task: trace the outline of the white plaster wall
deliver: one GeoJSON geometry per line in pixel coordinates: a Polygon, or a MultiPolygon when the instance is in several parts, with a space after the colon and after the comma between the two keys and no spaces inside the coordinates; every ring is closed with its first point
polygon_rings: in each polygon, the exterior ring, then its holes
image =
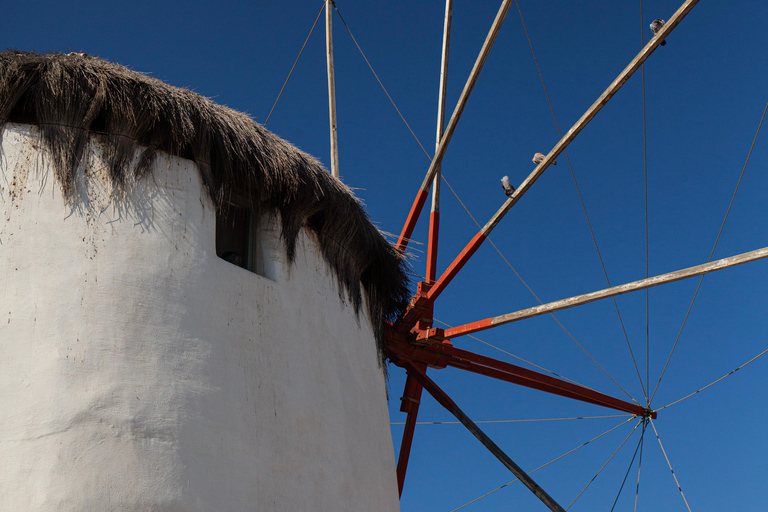
{"type": "Polygon", "coordinates": [[[334,279],[309,235],[301,235],[296,263],[288,266],[271,222],[262,231],[272,246],[264,278],[215,257],[214,217],[192,162],[165,156],[158,158],[153,176],[138,184],[122,206],[110,202],[98,145],[94,141],[78,181],[85,193],[75,209],[65,206],[52,170],[40,153],[36,127],[8,124],[2,135],[0,169],[0,512],[73,511],[250,511],[259,510],[398,511],[394,456],[386,406],[385,386],[368,320],[362,315],[359,324],[351,307],[340,303],[334,279]]]}

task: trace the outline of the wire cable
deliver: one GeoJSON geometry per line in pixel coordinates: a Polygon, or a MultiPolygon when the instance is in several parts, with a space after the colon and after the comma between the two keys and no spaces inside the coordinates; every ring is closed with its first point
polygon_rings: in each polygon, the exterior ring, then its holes
{"type": "MultiPolygon", "coordinates": [[[[369,68],[401,118],[420,147],[425,154],[431,161],[432,157],[424,147],[408,123],[379,78],[353,34],[334,2],[333,6],[369,68]]],[[[560,322],[551,312],[552,317],[568,335],[595,364],[633,401],[638,404],[640,403],[626,391],[595,359],[575,338],[560,322]]],[[[541,304],[544,304],[525,282],[489,237],[489,242],[528,289],[541,304]]],[[[478,227],[481,227],[477,221],[452,187],[445,177],[444,173],[441,174],[442,179],[446,184],[460,203],[464,208],[478,227]]]]}
{"type": "Polygon", "coordinates": [[[323,3],[323,6],[318,14],[306,39],[280,91],[263,125],[265,128],[267,124],[290,78],[311,36],[319,19],[323,12],[325,8],[325,3],[323,3]]]}
{"type": "MultiPolygon", "coordinates": [[[[352,33],[351,30],[338,9],[334,2],[333,5],[341,20],[359,51],[363,57],[366,63],[381,87],[405,124],[414,138],[431,162],[432,157],[426,150],[406,120],[390,95],[379,78],[356,39],[352,33]]],[[[620,390],[635,403],[639,404],[639,402],[626,391],[596,360],[575,338],[562,324],[555,316],[554,314],[550,313],[550,315],[566,333],[579,347],[609,378],[613,382],[618,386],[620,390]]],[[[494,248],[526,287],[530,291],[540,304],[544,304],[543,303],[509,262],[505,256],[501,252],[492,240],[489,237],[488,240],[494,248]]],[[[444,173],[441,173],[442,179],[446,184],[473,221],[478,227],[482,227],[480,225],[460,198],[456,192],[445,177],[444,173]]],[[[623,327],[623,321],[622,323],[622,329],[623,327]]],[[[579,193],[581,198],[580,191],[579,193]]],[[[555,121],[557,123],[556,118],[555,121]]],[[[550,106],[551,108],[551,101],[550,106]]],[[[559,133],[559,126],[558,131],[559,133]]],[[[574,179],[575,181],[575,174],[574,179]]],[[[577,188],[578,190],[578,183],[577,188]]],[[[582,205],[583,207],[583,200],[582,205]]],[[[585,213],[586,215],[586,208],[585,213]]],[[[591,231],[591,224],[590,229],[591,231]]],[[[599,248],[598,253],[599,255],[599,248]]]]}
{"type": "Polygon", "coordinates": [[[634,432],[642,422],[641,419],[635,426],[630,433],[613,453],[609,458],[581,491],[568,506],[565,510],[567,511],[579,498],[593,482],[602,471],[626,442],[630,438],[634,432]]]}
{"type": "MultiPolygon", "coordinates": [[[[624,425],[636,417],[631,415],[628,419],[597,436],[565,453],[534,469],[528,472],[529,475],[557,461],[598,439],[624,425]]],[[[515,479],[504,484],[489,492],[488,492],[473,500],[464,504],[457,508],[451,510],[450,512],[455,512],[492,494],[518,481],[520,479],[515,479]]]]}
{"type": "MultiPolygon", "coordinates": [[[[473,420],[474,423],[483,424],[506,423],[547,422],[573,420],[598,419],[626,417],[632,418],[636,415],[607,415],[605,416],[573,417],[553,418],[525,419],[501,420],[489,420],[481,421],[473,420]]],[[[416,422],[417,425],[459,425],[463,423],[456,421],[425,421],[421,422],[416,422]]],[[[390,422],[390,425],[404,425],[406,422],[390,422]]]]}
{"type": "Polygon", "coordinates": [[[622,482],[622,483],[615,499],[611,508],[611,512],[613,512],[620,496],[629,474],[631,470],[635,459],[642,444],[646,426],[646,422],[643,420],[643,428],[640,439],[639,439],[635,450],[622,482]]]}
{"type": "Polygon", "coordinates": [[[408,123],[399,109],[383,84],[378,75],[373,68],[366,56],[337,7],[333,1],[333,6],[352,39],[354,43],[364,59],[369,68],[400,117],[405,124],[412,135],[423,151],[431,161],[432,157],[427,151],[422,144],[408,123]]]}
{"type": "MultiPolygon", "coordinates": [[[[583,385],[575,381],[527,360],[501,348],[491,344],[478,338],[473,335],[469,335],[467,336],[487,346],[534,367],[561,379],[563,379],[580,386],[584,386],[583,385]]],[[[454,327],[438,319],[434,318],[433,320],[449,328],[454,327]]]]}
{"type": "Polygon", "coordinates": [[[668,407],[676,404],[686,399],[691,397],[721,381],[765,354],[768,353],[768,348],[762,352],[751,359],[720,378],[690,394],[683,397],[660,408],[655,411],[659,411],[668,407]]]}
{"type": "MultiPolygon", "coordinates": [[[[639,402],[626,391],[597,361],[576,339],[562,324],[553,313],[548,313],[575,343],[606,375],[624,394],[634,402],[640,406],[639,402]]],[[[540,298],[535,293],[515,269],[489,236],[487,239],[505,262],[534,297],[540,304],[544,304],[540,298]]],[[[441,175],[443,180],[470,217],[480,229],[480,225],[463,202],[445,177],[444,173],[441,175]]]]}
{"type": "MultiPolygon", "coordinates": [[[[753,150],[762,125],[768,110],[768,102],[766,105],[746,159],[724,218],[707,262],[711,261],[730,212],[753,150]]],[[[681,327],[655,388],[650,400],[652,401],[656,393],[674,352],[686,323],[704,278],[706,274],[702,274],[693,297],[685,316],[681,327]]]]}
{"type": "Polygon", "coordinates": [[[642,459],[644,447],[644,434],[647,427],[647,422],[645,422],[642,433],[641,437],[640,456],[638,463],[638,469],[637,478],[636,491],[634,503],[634,512],[637,512],[638,494],[639,496],[640,479],[642,459]]]}
{"type": "MultiPolygon", "coordinates": [[[[606,269],[586,207],[575,174],[575,173],[566,148],[564,152],[576,189],[596,250],[608,287],[611,286],[606,269]]],[[[562,140],[562,134],[557,121],[554,109],[544,81],[543,77],[522,13],[521,9],[517,0],[515,1],[520,17],[533,57],[556,127],[559,136],[562,140]]],[[[612,298],[623,333],[644,394],[647,402],[647,396],[637,364],[616,299],[612,298]]]]}
{"type": "MultiPolygon", "coordinates": [[[[647,154],[647,127],[646,104],[645,67],[645,62],[643,62],[641,67],[642,81],[643,132],[643,164],[644,168],[645,232],[646,279],[649,277],[649,240],[648,217],[648,177],[647,154]]],[[[647,287],[645,291],[646,297],[646,389],[644,390],[647,406],[650,406],[649,393],[650,382],[649,375],[650,360],[649,355],[650,349],[649,338],[650,340],[649,327],[649,290],[647,287]]],[[[643,1],[640,0],[640,24],[641,48],[645,47],[644,36],[644,30],[643,1]]]]}
{"type": "Polygon", "coordinates": [[[689,512],[691,512],[691,509],[685,497],[678,480],[672,467],[670,463],[667,455],[654,424],[653,420],[649,418],[649,420],[653,429],[666,461],[681,495],[689,512]]]}

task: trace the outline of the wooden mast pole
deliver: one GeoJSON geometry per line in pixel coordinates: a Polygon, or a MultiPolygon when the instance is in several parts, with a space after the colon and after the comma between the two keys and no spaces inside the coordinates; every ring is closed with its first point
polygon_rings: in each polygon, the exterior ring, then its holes
{"type": "Polygon", "coordinates": [[[417,194],[398,240],[396,247],[399,252],[405,252],[408,242],[425,203],[437,169],[443,158],[453,134],[479,76],[502,25],[513,0],[503,0],[501,5],[466,83],[436,151],[429,169],[417,194]]]}
{"type": "MultiPolygon", "coordinates": [[[[447,71],[448,67],[453,0],[446,0],[441,64],[436,135],[436,154],[439,148],[444,133],[447,80],[447,71]]],[[[432,187],[432,198],[428,244],[426,276],[427,282],[431,283],[435,282],[439,227],[439,210],[441,175],[441,168],[438,164],[432,187]]]]}
{"type": "Polygon", "coordinates": [[[339,177],[338,147],[337,138],[337,128],[336,109],[335,88],[333,54],[332,31],[332,12],[334,5],[333,0],[326,0],[325,10],[326,18],[326,44],[327,66],[328,81],[329,103],[330,139],[331,161],[331,170],[334,177],[339,177]]]}

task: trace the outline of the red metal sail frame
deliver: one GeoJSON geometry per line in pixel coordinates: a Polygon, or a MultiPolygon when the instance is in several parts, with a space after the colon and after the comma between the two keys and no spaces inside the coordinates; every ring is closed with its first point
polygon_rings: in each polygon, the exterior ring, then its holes
{"type": "MultiPolygon", "coordinates": [[[[524,386],[646,417],[656,417],[656,413],[650,409],[602,394],[596,391],[539,373],[453,347],[442,330],[431,328],[434,303],[436,299],[474,254],[499,222],[567,146],[595,116],[699,1],[686,0],[669,20],[617,77],[596,101],[561,139],[488,222],[471,240],[435,282],[435,272],[439,213],[431,215],[427,281],[418,283],[417,291],[403,315],[387,328],[386,340],[389,359],[394,363],[409,370],[401,410],[408,413],[397,468],[398,487],[401,495],[415,427],[427,365],[437,368],[451,366],[524,386]]],[[[404,252],[418,220],[434,178],[437,174],[453,133],[509,8],[513,0],[503,0],[495,19],[447,127],[438,144],[428,172],[417,194],[395,248],[400,252],[404,252]]]]}

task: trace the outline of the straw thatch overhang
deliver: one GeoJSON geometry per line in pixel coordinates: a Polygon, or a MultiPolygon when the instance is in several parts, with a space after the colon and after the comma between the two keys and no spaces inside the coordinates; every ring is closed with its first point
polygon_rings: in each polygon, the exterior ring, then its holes
{"type": "Polygon", "coordinates": [[[0,53],[0,136],[7,121],[38,125],[45,150],[66,199],[73,204],[77,199],[76,172],[92,135],[100,138],[105,145],[110,176],[117,193],[149,172],[159,150],[194,162],[198,168],[203,186],[216,208],[222,208],[230,197],[244,198],[261,211],[279,213],[288,259],[293,260],[300,229],[305,228],[317,235],[322,255],[335,272],[342,298],[346,297],[359,313],[365,291],[367,311],[376,332],[379,354],[383,356],[383,320],[394,318],[404,308],[408,297],[408,281],[402,259],[371,221],[348,187],[330,175],[315,158],[301,151],[259,125],[247,115],[219,105],[187,89],[179,88],[113,63],[86,54],[39,54],[12,50],[0,53]]]}

